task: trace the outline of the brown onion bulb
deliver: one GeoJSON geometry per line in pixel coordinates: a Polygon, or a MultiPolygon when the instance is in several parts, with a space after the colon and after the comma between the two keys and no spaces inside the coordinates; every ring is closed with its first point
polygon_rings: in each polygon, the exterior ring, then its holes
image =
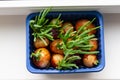
{"type": "Polygon", "coordinates": [[[54,40],[50,45],[50,50],[54,53],[59,54],[63,54],[63,50],[58,48],[58,45],[61,45],[62,40],[58,39],[54,40]]]}
{"type": "Polygon", "coordinates": [[[84,55],[83,58],[83,64],[87,67],[93,67],[95,64],[96,66],[98,62],[97,57],[96,55],[92,54],[87,54],[89,55],[84,55]]]}
{"type": "Polygon", "coordinates": [[[51,59],[50,52],[45,48],[40,48],[38,49],[33,53],[31,55],[32,60],[35,66],[37,66],[39,68],[43,68],[47,67],[50,62],[50,57],[51,59]]]}
{"type": "Polygon", "coordinates": [[[36,37],[36,41],[34,41],[34,44],[35,48],[43,48],[48,46],[49,44],[49,40],[46,38],[44,38],[44,41],[47,43],[45,44],[41,39],[37,38],[36,37]]]}
{"type": "MultiPolygon", "coordinates": [[[[79,28],[87,23],[89,20],[85,19],[81,19],[83,20],[78,20],[76,23],[75,28],[77,32],[79,28]]],[[[85,28],[88,29],[94,28],[96,27],[92,24],[89,25],[85,28]]],[[[96,32],[96,30],[92,30],[94,31],[89,32],[89,34],[95,34],[96,32]]]]}
{"type": "Polygon", "coordinates": [[[51,59],[51,63],[54,68],[56,68],[61,60],[63,59],[63,55],[59,54],[53,54],[51,59]]]}

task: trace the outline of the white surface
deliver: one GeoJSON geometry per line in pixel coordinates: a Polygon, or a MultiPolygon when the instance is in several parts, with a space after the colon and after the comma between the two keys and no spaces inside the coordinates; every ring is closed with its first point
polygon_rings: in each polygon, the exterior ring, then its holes
{"type": "Polygon", "coordinates": [[[115,5],[119,5],[120,3],[120,1],[118,0],[114,1],[116,0],[97,0],[93,1],[87,0],[2,0],[0,3],[0,7],[30,7],[45,6],[92,6],[90,5],[94,6],[98,5],[99,6],[103,6],[106,5],[104,6],[115,5]]]}
{"type": "Polygon", "coordinates": [[[1,0],[3,1],[0,0],[0,11],[0,15],[26,15],[31,12],[38,11],[39,11],[43,8],[47,7],[51,7],[52,5],[54,11],[55,10],[64,10],[62,9],[67,10],[80,10],[78,11],[83,10],[97,10],[103,13],[120,13],[120,0],[94,0],[95,1],[87,0],[7,0],[9,1],[5,0],[1,0]]]}
{"type": "MultiPolygon", "coordinates": [[[[57,11],[55,10],[60,11],[64,11],[62,10],[67,11],[83,11],[92,10],[96,10],[102,13],[120,13],[120,6],[100,6],[96,5],[98,6],[94,6],[90,5],[92,6],[56,6],[58,7],[54,6],[52,7],[52,11],[57,11]]],[[[32,7],[0,7],[0,15],[28,15],[30,13],[34,12],[38,12],[42,9],[48,7],[46,6],[47,7],[43,6],[44,7],[40,6],[34,7],[30,6],[32,7]]]]}
{"type": "Polygon", "coordinates": [[[31,73],[27,71],[26,66],[26,41],[25,35],[26,37],[25,28],[25,20],[26,16],[25,15],[7,16],[0,16],[0,52],[1,50],[0,57],[0,80],[7,79],[11,79],[11,80],[15,79],[15,80],[19,79],[24,80],[30,79],[49,80],[59,80],[57,79],[64,80],[73,80],[88,79],[120,79],[120,62],[119,64],[120,58],[120,37],[120,14],[104,14],[105,32],[105,49],[106,65],[102,72],[94,73],[89,73],[79,74],[81,73],[75,74],[51,74],[53,75],[47,74],[31,74],[31,73]]]}

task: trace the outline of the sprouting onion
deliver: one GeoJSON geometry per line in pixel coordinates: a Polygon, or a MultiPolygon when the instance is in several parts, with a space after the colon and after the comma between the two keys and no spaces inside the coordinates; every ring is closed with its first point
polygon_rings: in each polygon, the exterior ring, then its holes
{"type": "MultiPolygon", "coordinates": [[[[62,45],[57,46],[61,49],[63,49],[64,53],[64,57],[62,61],[59,62],[57,69],[66,69],[79,68],[76,64],[72,63],[76,60],[82,59],[81,58],[80,56],[73,55],[77,53],[78,54],[96,54],[100,52],[98,51],[91,51],[91,52],[89,51],[92,46],[92,45],[89,44],[89,40],[95,37],[95,35],[91,34],[93,35],[88,35],[89,32],[93,30],[100,28],[98,27],[97,27],[85,30],[85,29],[82,28],[84,28],[92,22],[89,22],[87,23],[81,27],[79,29],[76,33],[76,31],[71,32],[72,28],[69,29],[65,34],[61,33],[59,35],[60,39],[62,39],[62,45]],[[69,42],[68,39],[70,38],[72,38],[69,42]],[[74,36],[71,36],[71,34],[74,34],[74,36]],[[82,30],[82,33],[81,31],[82,30]],[[73,56],[70,56],[71,55],[73,56]]],[[[91,21],[93,22],[95,19],[95,18],[91,21]]]]}
{"type": "Polygon", "coordinates": [[[35,17],[35,20],[32,20],[30,21],[30,26],[33,31],[32,35],[34,36],[34,41],[36,41],[37,38],[38,38],[43,41],[44,44],[47,45],[47,42],[44,40],[46,38],[50,40],[53,40],[53,36],[52,36],[50,31],[53,29],[51,27],[47,28],[47,24],[49,20],[48,19],[46,19],[47,14],[50,12],[51,8],[48,8],[40,12],[39,16],[37,16],[35,17]],[[46,28],[47,28],[47,29],[46,28]]]}
{"type": "Polygon", "coordinates": [[[61,15],[59,15],[56,19],[56,23],[52,24],[47,22],[49,22],[49,19],[46,18],[47,14],[50,12],[51,8],[48,8],[40,12],[39,16],[37,16],[36,15],[35,20],[30,20],[30,26],[33,31],[32,35],[34,36],[34,40],[35,42],[37,38],[38,38],[43,41],[43,43],[47,46],[48,45],[46,41],[44,39],[46,38],[52,41],[55,39],[53,38],[51,30],[54,28],[59,28],[60,26],[58,25],[62,23],[62,21],[59,22],[59,19],[61,15]]]}

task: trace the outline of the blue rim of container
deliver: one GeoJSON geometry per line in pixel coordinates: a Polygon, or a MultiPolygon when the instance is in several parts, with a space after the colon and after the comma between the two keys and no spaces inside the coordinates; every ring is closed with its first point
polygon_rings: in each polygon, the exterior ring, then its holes
{"type": "Polygon", "coordinates": [[[103,25],[104,27],[103,18],[103,17],[101,13],[97,11],[62,11],[58,12],[49,12],[52,13],[81,13],[85,14],[83,13],[88,14],[94,14],[98,17],[100,26],[100,35],[103,35],[101,36],[100,36],[100,40],[101,48],[100,46],[101,52],[102,53],[100,53],[102,57],[101,56],[100,62],[101,62],[97,67],[82,69],[65,70],[50,69],[41,69],[43,70],[35,68],[32,66],[31,67],[30,60],[30,54],[29,45],[30,47],[29,40],[30,42],[29,38],[30,34],[29,33],[30,28],[29,26],[29,22],[31,19],[32,18],[39,14],[40,13],[32,13],[27,16],[26,21],[26,66],[28,71],[32,73],[39,74],[58,74],[73,73],[85,73],[94,72],[98,72],[104,69],[105,65],[105,53],[104,48],[105,50],[104,45],[104,30],[103,25]]]}

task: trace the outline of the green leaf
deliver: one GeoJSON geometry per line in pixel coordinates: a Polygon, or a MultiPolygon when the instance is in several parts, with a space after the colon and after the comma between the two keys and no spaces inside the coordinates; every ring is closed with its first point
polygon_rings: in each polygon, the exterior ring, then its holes
{"type": "Polygon", "coordinates": [[[76,64],[72,63],[65,63],[67,64],[62,64],[61,66],[66,69],[72,69],[74,67],[78,69],[79,68],[76,64]]]}
{"type": "Polygon", "coordinates": [[[71,55],[73,56],[68,57],[66,60],[67,63],[71,63],[75,61],[76,60],[82,59],[78,56],[71,55]]]}
{"type": "Polygon", "coordinates": [[[33,53],[31,53],[30,58],[34,57],[37,61],[39,61],[41,56],[40,51],[41,53],[41,50],[36,53],[31,52],[33,53]]]}
{"type": "Polygon", "coordinates": [[[98,65],[99,61],[97,60],[93,63],[96,65],[98,65]]]}
{"type": "Polygon", "coordinates": [[[74,45],[76,45],[75,41],[71,40],[72,41],[68,41],[66,44],[68,49],[73,48],[74,45]]]}
{"type": "Polygon", "coordinates": [[[34,27],[37,28],[41,28],[42,26],[35,24],[34,23],[34,27]]]}
{"type": "Polygon", "coordinates": [[[86,36],[82,38],[81,37],[81,41],[88,41],[96,36],[94,35],[89,35],[87,36],[86,36]]]}
{"type": "Polygon", "coordinates": [[[88,47],[84,47],[86,48],[79,48],[82,50],[87,50],[87,51],[92,49],[88,47]]]}
{"type": "Polygon", "coordinates": [[[53,38],[51,32],[50,32],[52,28],[50,27],[48,27],[46,26],[49,20],[50,19],[46,19],[47,14],[50,12],[51,8],[49,8],[42,10],[39,14],[39,16],[37,16],[36,15],[35,20],[31,20],[30,23],[31,29],[34,31],[32,32],[36,34],[33,35],[35,39],[33,40],[36,40],[36,36],[38,39],[38,37],[43,41],[45,45],[47,45],[43,38],[47,37],[48,39],[53,40],[53,38]]]}
{"type": "Polygon", "coordinates": [[[57,69],[61,69],[59,70],[64,69],[72,69],[73,67],[78,68],[79,68],[76,64],[72,63],[66,63],[66,61],[62,60],[63,61],[59,62],[57,69]]]}
{"type": "Polygon", "coordinates": [[[64,42],[66,43],[69,37],[70,38],[71,37],[70,33],[73,28],[72,26],[65,34],[63,38],[64,42]]]}
{"type": "Polygon", "coordinates": [[[76,45],[76,47],[85,48],[90,48],[94,45],[88,45],[84,44],[86,45],[81,44],[80,45],[76,45]]]}
{"type": "Polygon", "coordinates": [[[42,25],[46,25],[48,23],[49,19],[46,19],[42,25]]]}
{"type": "Polygon", "coordinates": [[[86,22],[83,26],[80,26],[77,32],[77,35],[86,27],[90,25],[92,22],[93,24],[93,21],[97,18],[93,18],[93,20],[91,21],[86,22]]]}
{"type": "Polygon", "coordinates": [[[52,35],[46,34],[45,33],[45,37],[52,41],[54,40],[52,35]]]}
{"type": "Polygon", "coordinates": [[[73,50],[72,53],[76,53],[83,54],[98,54],[100,52],[98,51],[87,51],[77,50],[73,50]]]}
{"type": "Polygon", "coordinates": [[[81,37],[92,31],[97,29],[101,27],[100,26],[90,29],[86,30],[79,35],[81,37]]]}
{"type": "Polygon", "coordinates": [[[48,8],[44,10],[43,10],[39,16],[38,19],[38,24],[40,25],[44,24],[45,18],[51,9],[52,8],[48,8]]]}
{"type": "Polygon", "coordinates": [[[87,22],[82,26],[80,26],[77,32],[77,36],[85,27],[87,27],[90,22],[89,20],[88,22],[87,22]]]}
{"type": "Polygon", "coordinates": [[[39,37],[43,42],[46,46],[48,45],[46,41],[40,36],[39,37]]]}

